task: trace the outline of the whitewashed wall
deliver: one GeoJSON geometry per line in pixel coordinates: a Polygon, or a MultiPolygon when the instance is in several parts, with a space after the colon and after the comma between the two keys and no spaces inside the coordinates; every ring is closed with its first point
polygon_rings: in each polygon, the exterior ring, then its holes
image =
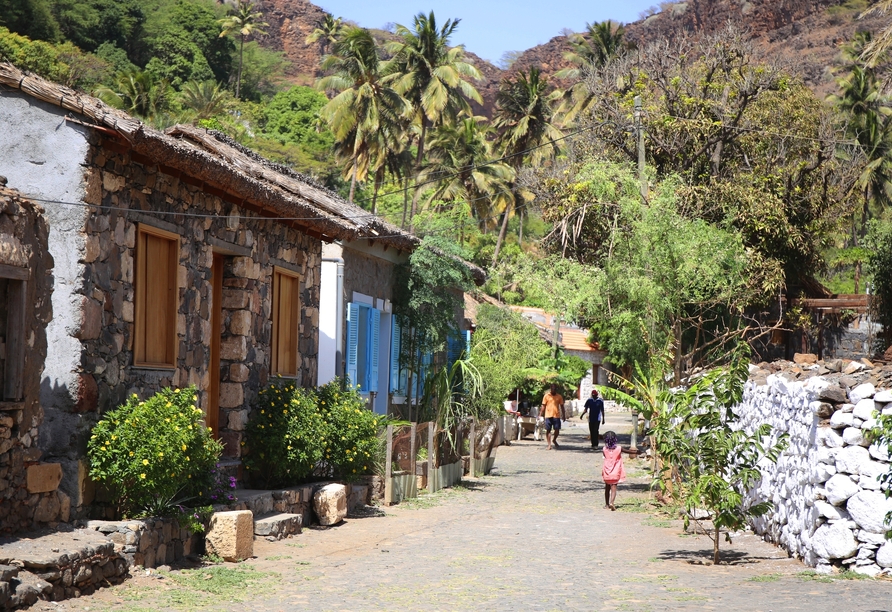
{"type": "Polygon", "coordinates": [[[820,571],[831,571],[833,565],[866,574],[892,573],[892,542],[887,542],[884,533],[891,526],[884,522],[886,513],[892,510],[892,500],[885,497],[876,476],[889,471],[889,456],[885,449],[869,443],[866,432],[874,426],[877,413],[892,414],[892,390],[877,390],[872,383],[863,383],[849,389],[830,377],[814,377],[804,381],[789,381],[781,373],[747,383],[742,404],[736,409],[744,428],[751,432],[765,421],[772,426],[774,439],[783,432],[789,434],[789,445],[776,464],[765,462],[760,467],[763,474],[761,485],[751,493],[751,502],[771,501],[775,508],[769,514],[753,521],[755,531],[820,571]]]}

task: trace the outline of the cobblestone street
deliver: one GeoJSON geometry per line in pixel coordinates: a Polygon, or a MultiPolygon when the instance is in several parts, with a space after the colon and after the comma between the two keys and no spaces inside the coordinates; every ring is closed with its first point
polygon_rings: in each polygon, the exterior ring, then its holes
{"type": "MultiPolygon", "coordinates": [[[[461,487],[384,510],[385,516],[353,518],[332,529],[307,529],[300,536],[278,542],[256,541],[254,559],[238,567],[249,570],[248,587],[225,595],[201,594],[201,581],[184,583],[176,572],[136,576],[125,585],[104,590],[90,598],[40,606],[46,610],[167,610],[190,609],[273,610],[746,610],[892,610],[892,581],[830,579],[805,572],[809,569],[753,535],[739,535],[730,546],[723,542],[725,564],[718,567],[703,564],[712,558],[711,542],[705,537],[684,534],[681,521],[657,513],[648,504],[646,462],[627,461],[628,482],[620,486],[616,513],[603,509],[603,487],[599,480],[601,455],[588,449],[587,430],[578,419],[561,433],[561,450],[546,451],[544,442],[525,441],[499,448],[493,475],[463,482],[461,487]]],[[[610,414],[608,428],[616,428],[623,416],[610,414]]]]}

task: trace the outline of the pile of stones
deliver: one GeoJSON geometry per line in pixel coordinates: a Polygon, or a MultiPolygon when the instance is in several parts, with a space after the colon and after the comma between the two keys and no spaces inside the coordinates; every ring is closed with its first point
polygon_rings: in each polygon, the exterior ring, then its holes
{"type": "Polygon", "coordinates": [[[790,441],[776,464],[765,463],[760,466],[763,476],[760,486],[750,494],[749,502],[771,501],[774,507],[773,512],[752,522],[756,531],[819,570],[829,572],[843,567],[865,575],[892,574],[892,543],[886,541],[885,532],[891,528],[885,517],[892,509],[892,499],[887,499],[879,477],[891,471],[889,449],[876,443],[872,434],[880,414],[892,415],[892,366],[874,364],[867,361],[819,361],[812,355],[797,355],[796,361],[753,365],[742,403],[735,410],[741,417],[741,425],[751,432],[767,421],[772,427],[772,439],[787,433],[790,441]]]}

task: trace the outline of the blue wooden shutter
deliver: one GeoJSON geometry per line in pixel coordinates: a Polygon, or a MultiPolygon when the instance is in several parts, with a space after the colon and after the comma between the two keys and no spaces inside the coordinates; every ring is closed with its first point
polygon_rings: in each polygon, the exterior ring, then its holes
{"type": "Polygon", "coordinates": [[[368,379],[365,388],[371,392],[378,392],[379,352],[380,320],[381,313],[378,309],[369,308],[369,331],[368,335],[369,357],[367,371],[367,375],[368,379]]]}
{"type": "Polygon", "coordinates": [[[346,362],[346,375],[348,380],[348,384],[355,385],[362,382],[357,380],[358,348],[358,332],[360,305],[356,303],[348,303],[346,362]]]}
{"type": "Polygon", "coordinates": [[[401,340],[401,327],[396,316],[392,316],[392,323],[391,344],[390,359],[390,392],[396,395],[400,395],[400,362],[401,340]]]}
{"type": "Polygon", "coordinates": [[[464,344],[458,331],[450,331],[447,337],[447,370],[451,370],[453,365],[461,358],[464,350],[464,344]]]}

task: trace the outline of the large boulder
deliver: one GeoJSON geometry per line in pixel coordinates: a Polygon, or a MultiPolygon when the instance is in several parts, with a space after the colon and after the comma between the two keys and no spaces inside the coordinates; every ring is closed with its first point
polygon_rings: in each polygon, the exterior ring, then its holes
{"type": "Polygon", "coordinates": [[[822,401],[840,404],[847,402],[848,400],[845,390],[837,384],[832,384],[820,390],[817,397],[822,401]]]}
{"type": "Polygon", "coordinates": [[[860,491],[848,499],[846,507],[852,519],[865,531],[879,534],[884,532],[890,528],[890,524],[885,519],[886,515],[892,510],[892,499],[887,499],[883,493],[876,491],[860,491]]]}
{"type": "Polygon", "coordinates": [[[870,461],[870,455],[867,449],[860,446],[849,446],[840,450],[836,456],[836,465],[837,471],[855,475],[860,474],[861,465],[870,461]]]}
{"type": "Polygon", "coordinates": [[[341,484],[328,484],[317,491],[314,495],[313,501],[314,505],[314,509],[319,521],[319,524],[325,526],[334,525],[342,521],[347,516],[347,504],[346,487],[341,484]]]}
{"type": "Polygon", "coordinates": [[[864,421],[874,418],[877,414],[877,412],[874,399],[869,398],[861,400],[855,404],[853,411],[853,416],[864,421]]]}
{"type": "Polygon", "coordinates": [[[852,531],[842,522],[823,525],[817,529],[812,539],[814,549],[818,556],[827,559],[846,559],[855,555],[858,550],[858,543],[852,531]]]}
{"type": "Polygon", "coordinates": [[[230,562],[240,561],[253,556],[254,525],[253,513],[249,510],[218,512],[212,514],[206,536],[206,545],[208,554],[215,554],[230,562]]]}
{"type": "Polygon", "coordinates": [[[836,474],[829,479],[825,486],[827,501],[834,505],[841,505],[854,495],[860,491],[860,487],[848,476],[844,474],[836,474]]]}
{"type": "Polygon", "coordinates": [[[877,550],[876,557],[876,562],[880,567],[887,568],[892,567],[892,542],[886,542],[877,550]]]}
{"type": "Polygon", "coordinates": [[[850,402],[857,405],[862,399],[871,398],[875,395],[876,390],[874,385],[870,383],[863,383],[850,390],[849,395],[850,402]]]}

